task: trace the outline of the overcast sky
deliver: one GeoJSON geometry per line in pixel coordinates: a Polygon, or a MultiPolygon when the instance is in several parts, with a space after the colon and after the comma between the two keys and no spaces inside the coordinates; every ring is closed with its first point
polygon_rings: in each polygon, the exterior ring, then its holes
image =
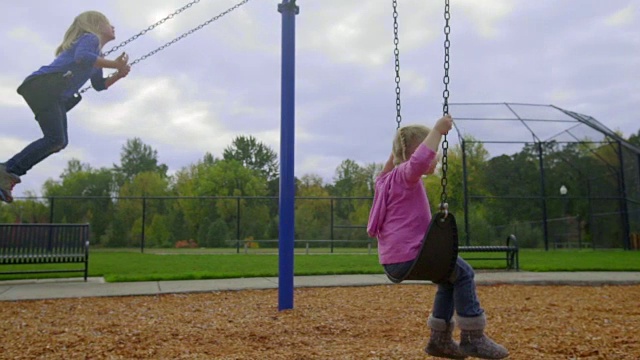
{"type": "MultiPolygon", "coordinates": [[[[280,62],[281,19],[276,0],[251,0],[245,5],[134,66],[129,76],[105,92],[88,91],[79,105],[69,113],[69,147],[34,167],[15,190],[16,197],[29,190],[39,194],[46,178],[57,179],[72,157],[97,168],[118,164],[121,150],[127,139],[138,137],[158,151],[159,161],[168,165],[171,173],[202,158],[206,151],[218,157],[236,135],[252,135],[279,153],[280,131],[280,62]]],[[[593,116],[606,126],[628,136],[640,130],[640,0],[451,0],[451,102],[513,102],[547,104],[593,116]]],[[[316,174],[331,182],[337,166],[347,158],[362,164],[385,161],[396,126],[392,0],[297,0],[301,12],[296,18],[296,176],[316,174]]],[[[104,46],[106,51],[189,2],[174,0],[37,0],[17,1],[1,0],[0,35],[3,49],[0,55],[0,162],[6,160],[41,135],[37,122],[15,88],[32,72],[53,60],[53,54],[74,17],[85,9],[104,12],[116,28],[116,40],[104,46]]],[[[399,0],[400,51],[403,124],[420,123],[431,125],[442,114],[443,0],[399,0]]],[[[123,48],[133,61],[229,8],[241,0],[204,0],[123,48]]],[[[482,131],[509,141],[510,132],[493,123],[482,124],[482,131]]]]}

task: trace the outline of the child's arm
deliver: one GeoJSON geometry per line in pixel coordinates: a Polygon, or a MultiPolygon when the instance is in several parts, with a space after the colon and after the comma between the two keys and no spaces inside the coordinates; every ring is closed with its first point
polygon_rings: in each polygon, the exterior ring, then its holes
{"type": "Polygon", "coordinates": [[[129,69],[124,72],[118,71],[113,74],[105,79],[105,86],[107,89],[111,87],[114,83],[123,78],[127,76],[129,72],[129,69]]]}
{"type": "Polygon", "coordinates": [[[433,131],[431,130],[423,142],[426,146],[435,152],[437,152],[440,144],[441,136],[447,134],[451,129],[453,124],[453,120],[450,115],[446,115],[439,119],[434,126],[433,131]]]}
{"type": "MultiPolygon", "coordinates": [[[[116,82],[122,78],[126,77],[130,71],[130,65],[128,65],[128,56],[126,53],[122,53],[116,60],[108,60],[103,58],[99,58],[103,64],[115,63],[117,71],[105,79],[105,88],[107,89],[113,85],[116,82]]],[[[97,60],[96,62],[96,66],[99,66],[97,60]]]]}

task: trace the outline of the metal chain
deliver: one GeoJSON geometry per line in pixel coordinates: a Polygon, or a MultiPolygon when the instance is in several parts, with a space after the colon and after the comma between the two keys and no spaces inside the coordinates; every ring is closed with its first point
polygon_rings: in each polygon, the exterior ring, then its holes
{"type": "MultiPolygon", "coordinates": [[[[232,7],[217,15],[196,27],[186,32],[161,46],[154,50],[136,59],[128,65],[133,66],[142,61],[164,49],[177,42],[217,20],[235,10],[245,4],[251,0],[243,0],[232,7]]],[[[92,87],[88,86],[80,91],[81,95],[92,87]]],[[[201,0],[198,0],[191,3],[192,4],[201,0]]]]}
{"type": "Polygon", "coordinates": [[[228,9],[216,16],[210,19],[196,27],[186,32],[170,41],[158,48],[148,53],[133,61],[130,65],[132,66],[140,62],[173,44],[182,39],[203,28],[213,22],[233,11],[245,4],[251,0],[243,0],[232,7],[228,9]]]}
{"type": "Polygon", "coordinates": [[[144,29],[137,34],[119,44],[103,54],[104,57],[123,47],[160,25],[171,19],[177,15],[193,6],[195,4],[200,2],[200,0],[194,0],[182,7],[145,29],[144,29]]]}
{"type": "Polygon", "coordinates": [[[400,76],[400,72],[399,49],[399,40],[398,29],[399,31],[398,23],[397,0],[393,0],[393,8],[394,30],[394,43],[395,47],[394,51],[395,59],[395,76],[396,90],[395,88],[396,96],[396,108],[397,112],[396,117],[397,129],[400,129],[402,119],[401,115],[400,76]]]}
{"type": "MultiPolygon", "coordinates": [[[[450,30],[450,26],[449,22],[450,18],[450,7],[449,0],[445,0],[445,4],[444,17],[445,21],[444,32],[445,36],[444,47],[444,74],[443,81],[444,85],[443,98],[443,116],[448,115],[449,113],[449,103],[448,105],[449,91],[448,87],[450,82],[449,73],[449,67],[450,54],[449,56],[450,42],[449,38],[450,30]]],[[[442,188],[441,201],[441,211],[448,212],[446,185],[447,187],[447,179],[448,159],[447,155],[448,149],[448,143],[447,136],[445,133],[442,144],[443,153],[442,162],[442,171],[443,175],[441,181],[442,188]]]]}

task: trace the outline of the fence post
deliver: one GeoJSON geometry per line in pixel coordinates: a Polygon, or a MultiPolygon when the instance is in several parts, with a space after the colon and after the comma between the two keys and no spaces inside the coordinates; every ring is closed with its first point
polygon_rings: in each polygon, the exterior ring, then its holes
{"type": "Polygon", "coordinates": [[[540,174],[540,196],[542,205],[543,225],[543,230],[545,251],[549,251],[548,223],[547,204],[546,196],[545,181],[545,170],[544,166],[542,142],[537,142],[538,158],[540,174]]]}
{"type": "Polygon", "coordinates": [[[54,223],[54,202],[55,198],[54,197],[50,197],[49,199],[50,203],[50,218],[49,223],[54,223]]]}
{"type": "Polygon", "coordinates": [[[330,201],[330,253],[334,253],[334,198],[331,198],[330,201]]]}
{"type": "Polygon", "coordinates": [[[146,212],[146,197],[143,196],[142,213],[141,235],[141,242],[140,244],[141,248],[140,249],[141,253],[144,253],[145,241],[145,232],[146,212]]]}
{"type": "Polygon", "coordinates": [[[237,197],[237,210],[236,215],[237,219],[236,224],[236,230],[238,242],[240,239],[240,197],[237,197]]]}
{"type": "Polygon", "coordinates": [[[582,249],[582,238],[581,223],[581,219],[580,215],[577,215],[576,218],[577,222],[578,238],[578,248],[581,249],[582,249]]]}
{"type": "Polygon", "coordinates": [[[306,255],[309,255],[309,243],[307,240],[306,245],[306,255]]]}

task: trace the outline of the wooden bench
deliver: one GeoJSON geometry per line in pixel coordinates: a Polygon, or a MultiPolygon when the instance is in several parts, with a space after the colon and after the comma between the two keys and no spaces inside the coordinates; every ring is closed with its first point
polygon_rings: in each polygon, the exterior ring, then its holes
{"type": "Polygon", "coordinates": [[[505,257],[462,257],[466,260],[506,260],[507,269],[515,270],[519,270],[519,250],[516,238],[513,234],[507,237],[505,246],[459,246],[459,253],[469,252],[470,253],[474,252],[481,253],[505,253],[505,257]]]}
{"type": "Polygon", "coordinates": [[[83,268],[63,269],[56,269],[0,272],[0,274],[24,274],[70,272],[83,272],[85,281],[87,281],[88,271],[89,243],[89,224],[0,224],[0,265],[23,265],[46,264],[84,264],[83,268]]]}

